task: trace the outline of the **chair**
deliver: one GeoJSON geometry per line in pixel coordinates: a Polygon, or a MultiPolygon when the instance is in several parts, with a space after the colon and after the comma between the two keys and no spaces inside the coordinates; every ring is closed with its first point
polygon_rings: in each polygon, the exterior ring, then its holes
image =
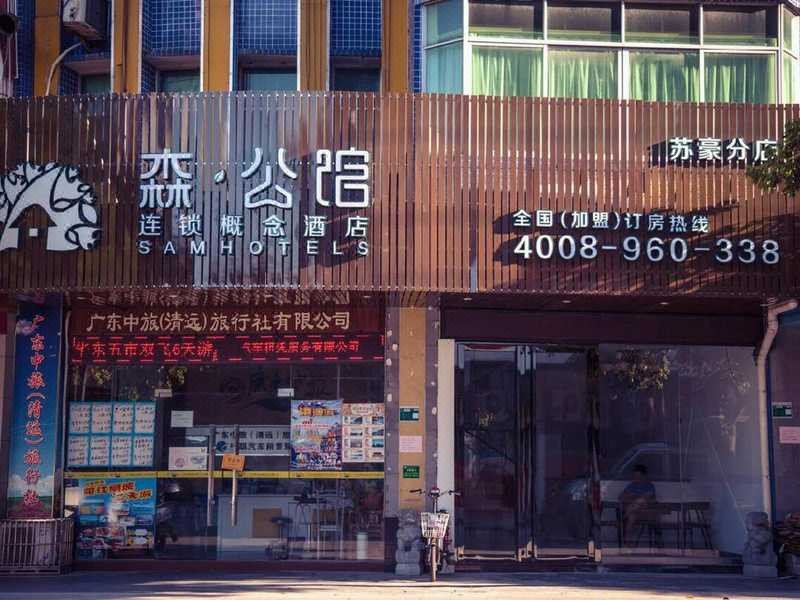
{"type": "Polygon", "coordinates": [[[689,539],[689,543],[694,547],[693,535],[695,530],[699,530],[703,540],[705,549],[713,549],[709,515],[711,507],[709,502],[690,502],[683,504],[683,542],[684,548],[687,548],[687,534],[689,539]]]}
{"type": "Polygon", "coordinates": [[[622,514],[620,505],[618,502],[608,501],[603,501],[601,504],[601,508],[599,525],[600,531],[600,536],[602,539],[602,531],[604,527],[611,527],[615,528],[618,548],[621,548],[623,543],[623,531],[622,514]],[[613,520],[605,520],[604,516],[607,510],[609,511],[613,511],[613,520]]]}

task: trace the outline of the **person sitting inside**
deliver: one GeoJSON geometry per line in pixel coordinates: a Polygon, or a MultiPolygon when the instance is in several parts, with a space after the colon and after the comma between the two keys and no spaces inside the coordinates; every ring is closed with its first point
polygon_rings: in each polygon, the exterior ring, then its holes
{"type": "Polygon", "coordinates": [[[633,470],[633,479],[620,494],[618,499],[622,510],[623,528],[623,540],[627,543],[632,535],[636,533],[642,527],[653,521],[653,505],[656,501],[656,488],[647,476],[648,471],[646,465],[636,464],[633,470]]]}

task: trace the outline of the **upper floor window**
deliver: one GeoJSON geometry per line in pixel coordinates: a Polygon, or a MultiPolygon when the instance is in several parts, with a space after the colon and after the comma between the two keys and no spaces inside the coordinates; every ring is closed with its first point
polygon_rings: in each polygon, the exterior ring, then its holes
{"type": "Polygon", "coordinates": [[[264,68],[262,69],[248,69],[244,71],[243,78],[244,85],[243,89],[247,90],[262,91],[295,91],[297,88],[297,74],[295,69],[287,68],[264,68]]]}
{"type": "Polygon", "coordinates": [[[704,8],[704,43],[708,45],[736,45],[777,46],[777,13],[775,7],[727,7],[709,6],[704,8]]]}
{"type": "Polygon", "coordinates": [[[182,70],[178,71],[162,71],[159,75],[159,82],[158,87],[159,91],[168,93],[189,92],[198,92],[200,89],[200,73],[196,70],[182,70]]]}
{"type": "Polygon", "coordinates": [[[625,31],[626,41],[631,42],[686,44],[697,44],[699,40],[699,18],[697,6],[679,5],[643,4],[626,4],[625,11],[625,31]]]}
{"type": "Polygon", "coordinates": [[[380,68],[371,68],[333,67],[332,82],[331,89],[337,91],[349,91],[378,92],[380,89],[380,68]]]}
{"type": "Polygon", "coordinates": [[[429,92],[446,93],[462,93],[464,89],[463,84],[463,16],[464,0],[445,0],[426,6],[425,17],[425,54],[424,58],[425,90],[429,92]]]}
{"type": "Polygon", "coordinates": [[[605,41],[609,42],[620,41],[621,37],[621,4],[616,3],[560,1],[552,0],[548,4],[547,20],[548,34],[549,39],[562,39],[578,41],[605,41]]]}
{"type": "Polygon", "coordinates": [[[469,0],[469,35],[480,37],[492,37],[538,39],[543,38],[543,3],[529,0],[469,0]]]}
{"type": "Polygon", "coordinates": [[[82,75],[80,78],[80,94],[108,94],[111,90],[110,74],[106,73],[102,73],[100,74],[82,75]]]}
{"type": "Polygon", "coordinates": [[[426,44],[429,45],[437,44],[453,40],[462,36],[463,6],[463,0],[443,0],[427,7],[425,20],[426,44]]]}

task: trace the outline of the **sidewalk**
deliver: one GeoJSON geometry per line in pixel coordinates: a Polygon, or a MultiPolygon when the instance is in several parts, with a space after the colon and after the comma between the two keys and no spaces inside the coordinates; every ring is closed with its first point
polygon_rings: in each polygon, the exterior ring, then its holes
{"type": "Polygon", "coordinates": [[[763,581],[725,575],[622,574],[618,573],[594,574],[569,573],[561,574],[462,574],[446,576],[435,585],[423,579],[403,580],[384,574],[339,573],[279,575],[240,574],[114,573],[79,572],[60,577],[0,577],[0,596],[3,600],[144,599],[223,598],[227,600],[268,600],[272,598],[341,600],[345,599],[368,600],[398,598],[409,600],[434,599],[463,600],[483,599],[522,600],[628,600],[654,598],[659,600],[690,599],[800,599],[800,579],[790,579],[763,581]]]}

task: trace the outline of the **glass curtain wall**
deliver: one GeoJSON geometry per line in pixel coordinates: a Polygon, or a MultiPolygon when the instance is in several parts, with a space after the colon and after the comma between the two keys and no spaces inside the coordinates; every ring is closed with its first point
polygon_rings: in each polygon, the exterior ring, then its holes
{"type": "MultiPolygon", "coordinates": [[[[456,542],[465,556],[530,556],[531,545],[536,556],[586,555],[592,540],[602,548],[603,556],[636,555],[699,558],[718,564],[734,564],[745,546],[747,513],[766,509],[761,433],[764,414],[759,404],[753,347],[602,345],[578,347],[459,344],[456,377],[456,486],[463,492],[456,504],[456,542]]],[[[784,379],[772,378],[780,394],[791,388],[784,379]]],[[[787,325],[781,352],[795,339],[787,325]]],[[[786,362],[797,353],[775,355],[774,359],[786,362]]]]}
{"type": "Polygon", "coordinates": [[[800,58],[798,18],[786,7],[762,7],[703,5],[680,3],[565,2],[554,0],[442,0],[424,5],[424,71],[425,91],[505,96],[542,96],[574,98],[616,98],[652,101],[725,102],[770,103],[800,99],[800,58]]]}
{"type": "Polygon", "coordinates": [[[599,423],[597,455],[601,478],[601,531],[604,553],[686,554],[716,558],[741,554],[746,538],[745,518],[748,512],[764,510],[764,475],[761,464],[760,419],[764,418],[758,402],[755,365],[751,348],[620,346],[602,344],[599,348],[599,397],[596,409],[599,423]]]}

